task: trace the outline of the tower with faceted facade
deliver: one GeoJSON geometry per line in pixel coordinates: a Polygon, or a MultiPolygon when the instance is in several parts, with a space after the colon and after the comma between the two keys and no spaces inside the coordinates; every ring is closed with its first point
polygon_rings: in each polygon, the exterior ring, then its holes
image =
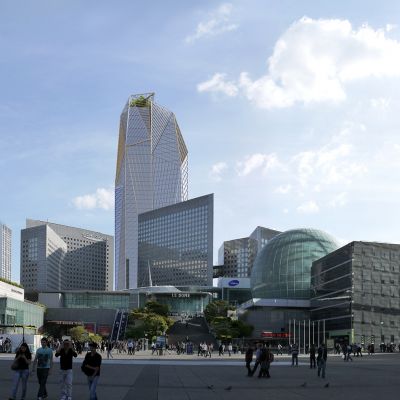
{"type": "Polygon", "coordinates": [[[145,212],[187,200],[188,196],[188,152],[175,116],[172,112],[154,102],[154,93],[130,96],[121,114],[115,185],[115,282],[116,290],[138,287],[138,215],[145,212]]]}

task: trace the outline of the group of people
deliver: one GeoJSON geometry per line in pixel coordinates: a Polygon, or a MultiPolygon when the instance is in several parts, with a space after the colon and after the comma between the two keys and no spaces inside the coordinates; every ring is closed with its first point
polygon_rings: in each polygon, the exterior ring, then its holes
{"type": "MultiPolygon", "coordinates": [[[[245,354],[245,359],[246,367],[248,372],[247,376],[254,376],[254,375],[260,365],[258,376],[260,378],[264,377],[269,378],[271,377],[269,370],[271,364],[274,360],[274,355],[267,342],[262,344],[258,344],[255,349],[250,344],[245,354]],[[255,362],[253,368],[251,365],[255,353],[255,362]]],[[[310,364],[310,369],[316,369],[318,366],[317,376],[325,379],[326,373],[327,354],[328,354],[326,345],[323,342],[317,349],[314,344],[309,348],[310,364]]],[[[299,349],[296,343],[291,345],[292,367],[298,366],[298,359],[299,349]]],[[[282,354],[282,348],[278,348],[278,354],[282,354]]]]}
{"type": "MultiPolygon", "coordinates": [[[[25,400],[27,389],[27,384],[30,372],[30,367],[32,364],[31,372],[36,373],[39,386],[38,390],[37,399],[42,400],[48,397],[46,385],[48,377],[53,368],[53,350],[49,346],[49,341],[45,338],[41,338],[41,346],[36,352],[33,362],[31,353],[29,347],[26,343],[22,343],[18,349],[11,367],[14,372],[13,381],[10,400],[16,400],[17,396],[18,388],[21,382],[21,399],[25,400]]],[[[55,353],[55,357],[60,357],[60,400],[72,400],[73,367],[73,358],[76,358],[78,354],[74,349],[70,340],[67,339],[59,343],[55,353]]],[[[81,367],[82,372],[87,376],[90,400],[97,400],[96,389],[100,374],[100,370],[102,359],[101,355],[97,351],[97,343],[88,343],[89,350],[85,357],[81,367]]]]}

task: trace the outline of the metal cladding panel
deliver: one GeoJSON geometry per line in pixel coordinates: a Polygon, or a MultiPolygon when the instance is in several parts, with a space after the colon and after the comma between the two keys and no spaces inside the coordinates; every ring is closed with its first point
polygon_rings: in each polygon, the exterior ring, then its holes
{"type": "Polygon", "coordinates": [[[145,141],[150,139],[150,131],[147,127],[145,122],[143,118],[146,112],[149,113],[149,108],[144,108],[141,113],[140,110],[143,108],[135,107],[129,107],[129,113],[127,133],[126,144],[130,145],[145,141]]]}

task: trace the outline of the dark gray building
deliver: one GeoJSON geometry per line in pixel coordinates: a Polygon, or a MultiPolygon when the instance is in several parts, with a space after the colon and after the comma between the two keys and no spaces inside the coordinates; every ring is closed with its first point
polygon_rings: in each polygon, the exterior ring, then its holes
{"type": "Polygon", "coordinates": [[[353,342],[362,344],[399,343],[400,339],[400,298],[399,293],[400,269],[400,245],[383,243],[354,241],[314,262],[312,266],[311,289],[312,293],[311,304],[311,319],[324,325],[325,339],[330,339],[335,342],[353,342]]]}
{"type": "Polygon", "coordinates": [[[257,226],[257,228],[250,234],[250,238],[256,240],[257,244],[257,252],[260,252],[263,247],[273,238],[283,232],[267,228],[261,226],[257,226]]]}
{"type": "Polygon", "coordinates": [[[165,285],[183,286],[184,285],[211,286],[213,275],[213,194],[211,194],[144,213],[139,215],[138,248],[138,286],[165,285]]]}

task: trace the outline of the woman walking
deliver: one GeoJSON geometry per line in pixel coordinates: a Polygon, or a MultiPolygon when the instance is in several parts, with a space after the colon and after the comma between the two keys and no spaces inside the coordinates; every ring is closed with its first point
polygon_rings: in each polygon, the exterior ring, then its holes
{"type": "Polygon", "coordinates": [[[20,380],[22,383],[22,391],[21,400],[25,399],[27,387],[27,382],[29,375],[29,366],[31,362],[32,356],[28,346],[26,343],[22,343],[16,353],[15,358],[11,367],[14,371],[13,384],[10,400],[16,400],[18,388],[20,380]]]}

